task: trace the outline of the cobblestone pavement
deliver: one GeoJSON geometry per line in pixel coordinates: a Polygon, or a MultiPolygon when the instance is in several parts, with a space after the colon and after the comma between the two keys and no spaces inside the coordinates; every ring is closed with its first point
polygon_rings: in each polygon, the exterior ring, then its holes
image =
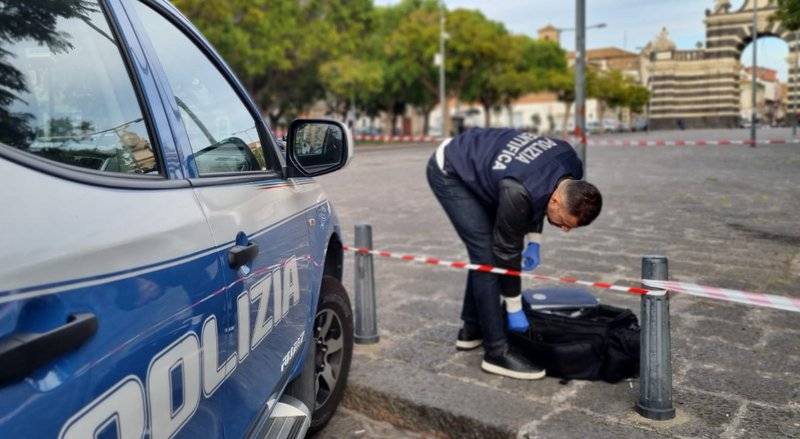
{"type": "Polygon", "coordinates": [[[321,431],[310,438],[315,439],[371,439],[394,438],[419,439],[434,439],[436,436],[419,433],[406,430],[400,429],[388,423],[374,420],[352,410],[342,407],[340,407],[328,425],[321,431]]]}
{"type": "MultiPolygon", "coordinates": [[[[673,348],[674,398],[678,414],[675,420],[659,423],[646,421],[631,410],[639,392],[636,380],[614,384],[574,381],[564,385],[550,378],[535,382],[523,382],[485,374],[480,371],[481,350],[458,354],[453,347],[465,278],[463,272],[386,260],[375,260],[380,344],[357,347],[345,406],[371,417],[410,430],[460,437],[800,437],[800,314],[675,295],[671,304],[673,348]]],[[[800,297],[800,145],[772,145],[761,147],[596,147],[588,149],[588,178],[602,190],[605,203],[603,213],[592,226],[565,234],[546,225],[540,274],[624,283],[638,280],[641,255],[656,253],[668,255],[673,279],[723,287],[752,290],[800,297]]],[[[466,252],[426,184],[423,168],[435,145],[359,147],[351,167],[321,179],[338,212],[348,242],[355,222],[368,222],[374,226],[374,247],[453,259],[466,259],[466,252]]],[[[593,291],[603,302],[639,310],[639,298],[609,291],[593,291]]],[[[742,138],[746,131],[693,133],[693,138],[742,138]]],[[[352,256],[346,261],[345,284],[352,293],[352,256]]],[[[691,138],[681,133],[655,133],[653,137],[691,138]]],[[[786,137],[786,131],[773,130],[768,137],[786,137]]]]}

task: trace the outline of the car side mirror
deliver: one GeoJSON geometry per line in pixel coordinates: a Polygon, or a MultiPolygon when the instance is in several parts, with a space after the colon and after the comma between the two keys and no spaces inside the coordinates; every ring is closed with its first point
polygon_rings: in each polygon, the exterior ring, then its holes
{"type": "Polygon", "coordinates": [[[332,172],[342,168],[350,161],[352,155],[353,141],[352,135],[345,125],[337,121],[321,119],[296,119],[290,124],[287,140],[286,150],[288,162],[303,176],[316,176],[332,172]]]}

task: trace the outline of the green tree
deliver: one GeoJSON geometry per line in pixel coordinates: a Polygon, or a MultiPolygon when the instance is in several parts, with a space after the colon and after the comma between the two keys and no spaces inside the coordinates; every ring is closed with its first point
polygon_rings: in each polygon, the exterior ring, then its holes
{"type": "Polygon", "coordinates": [[[448,13],[447,24],[447,31],[450,36],[447,43],[446,71],[449,95],[460,99],[471,100],[475,90],[479,90],[481,86],[492,87],[486,82],[487,70],[498,69],[508,71],[506,63],[508,62],[507,32],[502,24],[488,19],[481,13],[476,10],[457,9],[448,13]]]}
{"type": "Polygon", "coordinates": [[[509,34],[502,24],[494,22],[473,11],[454,11],[451,15],[453,19],[450,44],[454,47],[453,62],[457,66],[451,75],[451,86],[458,97],[467,101],[479,102],[484,110],[485,125],[491,125],[491,111],[504,107],[510,109],[512,102],[526,93],[544,90],[549,87],[548,76],[555,71],[562,71],[566,69],[566,59],[565,52],[552,42],[534,40],[527,36],[509,34]]]}
{"type": "Polygon", "coordinates": [[[242,0],[174,0],[175,5],[183,11],[204,34],[236,72],[257,102],[270,118],[274,126],[282,117],[292,112],[297,112],[319,94],[319,85],[312,76],[316,69],[312,65],[314,56],[319,55],[311,39],[301,31],[303,11],[298,2],[290,0],[255,0],[251,2],[242,0]],[[293,87],[288,87],[290,80],[294,80],[293,87]]]}
{"type": "Polygon", "coordinates": [[[627,87],[626,79],[621,71],[618,70],[602,71],[596,78],[596,90],[595,97],[597,98],[599,106],[598,117],[602,122],[605,117],[605,112],[607,108],[617,108],[625,103],[627,87]]]}
{"type": "Polygon", "coordinates": [[[482,66],[478,68],[475,75],[465,85],[460,95],[463,100],[480,103],[484,112],[484,125],[488,127],[491,123],[491,111],[495,110],[531,88],[530,77],[520,69],[521,47],[520,40],[505,33],[491,35],[497,39],[491,43],[498,47],[502,47],[506,49],[496,56],[493,63],[482,66]]]}
{"type": "Polygon", "coordinates": [[[522,56],[520,60],[522,64],[521,69],[532,74],[533,78],[533,91],[540,91],[549,89],[549,75],[553,72],[564,72],[568,69],[566,53],[556,42],[551,41],[537,40],[526,37],[522,39],[522,56]]]}
{"type": "MultiPolygon", "coordinates": [[[[387,66],[387,79],[392,80],[392,88],[387,91],[387,106],[390,110],[403,109],[407,103],[412,103],[422,108],[426,121],[430,111],[438,100],[438,82],[437,69],[433,64],[434,56],[438,51],[439,25],[439,11],[435,9],[422,8],[413,11],[397,23],[393,31],[388,37],[383,47],[387,66]]],[[[393,128],[396,117],[393,117],[393,128]]]]}
{"type": "MultiPolygon", "coordinates": [[[[576,99],[575,92],[575,72],[573,68],[565,70],[555,70],[550,72],[547,76],[545,82],[545,89],[557,93],[557,99],[565,105],[564,117],[562,127],[562,136],[566,137],[568,124],[572,107],[576,99]]],[[[586,99],[596,97],[597,93],[597,73],[593,68],[587,67],[586,72],[586,99]]]]}
{"type": "Polygon", "coordinates": [[[594,95],[600,102],[600,119],[603,120],[606,108],[616,109],[627,108],[634,112],[641,112],[649,99],[649,92],[646,87],[640,85],[634,79],[618,70],[611,70],[602,72],[596,76],[594,91],[594,95]]]}
{"type": "Polygon", "coordinates": [[[376,61],[369,61],[357,59],[350,55],[345,55],[335,60],[330,61],[320,66],[320,77],[327,93],[327,99],[329,107],[344,118],[351,109],[353,102],[363,102],[368,100],[374,95],[381,91],[384,79],[380,64],[376,61]]]}
{"type": "Polygon", "coordinates": [[[510,115],[512,102],[526,93],[543,91],[548,89],[548,77],[553,72],[563,72],[567,67],[566,53],[554,42],[533,39],[523,35],[512,36],[512,46],[519,50],[520,54],[511,73],[503,79],[507,82],[501,94],[503,103],[507,108],[510,115]]]}
{"type": "MultiPolygon", "coordinates": [[[[489,80],[508,73],[509,56],[507,52],[507,32],[501,24],[488,20],[478,11],[458,9],[447,13],[446,22],[449,36],[446,49],[446,74],[448,97],[461,99],[490,101],[492,106],[499,101],[501,95],[496,93],[499,85],[504,82],[497,79],[489,80]],[[487,73],[493,70],[494,76],[487,73]]],[[[395,102],[404,102],[415,106],[425,117],[427,126],[428,115],[438,101],[438,68],[432,63],[439,50],[440,11],[436,2],[420,2],[418,9],[412,11],[404,20],[400,21],[385,43],[389,77],[393,78],[400,87],[397,94],[392,93],[395,102]]]]}
{"type": "Polygon", "coordinates": [[[630,110],[631,112],[640,113],[644,110],[650,99],[650,93],[648,88],[637,83],[633,83],[628,89],[628,96],[626,100],[626,105],[630,110]]]}
{"type": "Polygon", "coordinates": [[[322,65],[344,54],[358,52],[362,35],[369,33],[372,13],[372,0],[309,0],[301,2],[296,0],[174,0],[175,4],[196,24],[232,67],[275,126],[294,117],[324,96],[324,85],[319,74],[322,65]]]}
{"type": "MultiPolygon", "coordinates": [[[[388,43],[398,27],[413,20],[410,16],[415,13],[438,14],[440,4],[434,0],[403,0],[396,5],[373,8],[369,16],[361,19],[371,25],[370,31],[360,33],[353,38],[358,44],[354,45],[343,56],[353,59],[361,73],[352,72],[361,79],[357,81],[356,107],[372,118],[384,110],[392,115],[392,132],[396,132],[397,119],[404,114],[408,105],[416,107],[419,112],[425,115],[425,132],[428,128],[428,115],[437,102],[436,95],[429,93],[421,83],[421,78],[409,74],[408,58],[393,57],[391,51],[392,44],[388,43]]],[[[332,90],[328,85],[332,78],[325,73],[328,69],[324,64],[321,73],[329,97],[332,90]]],[[[337,60],[333,60],[334,64],[342,64],[337,60]]]]}
{"type": "MultiPolygon", "coordinates": [[[[566,137],[569,118],[572,106],[575,100],[575,76],[573,70],[558,70],[548,73],[546,80],[546,88],[551,91],[555,92],[558,100],[564,104],[565,108],[562,126],[562,137],[566,137]]],[[[554,125],[551,121],[550,126],[550,131],[554,130],[554,125]]]]}
{"type": "Polygon", "coordinates": [[[787,30],[794,31],[800,29],[800,0],[777,0],[777,9],[772,18],[781,22],[782,26],[787,30]]]}
{"type": "Polygon", "coordinates": [[[480,102],[484,110],[485,126],[491,125],[491,110],[505,107],[510,115],[512,102],[526,93],[544,90],[548,87],[547,76],[553,72],[562,72],[566,67],[566,57],[564,52],[553,43],[534,40],[524,35],[495,34],[496,39],[493,43],[499,50],[493,63],[482,67],[473,79],[467,83],[461,95],[465,100],[480,102]]]}

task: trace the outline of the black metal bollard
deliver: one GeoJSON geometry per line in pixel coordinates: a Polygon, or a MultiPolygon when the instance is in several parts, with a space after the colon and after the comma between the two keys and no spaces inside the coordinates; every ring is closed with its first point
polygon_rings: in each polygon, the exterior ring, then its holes
{"type": "MultiPolygon", "coordinates": [[[[640,393],[639,400],[636,405],[636,410],[641,416],[654,420],[668,420],[675,417],[675,409],[673,405],[672,396],[671,341],[670,337],[669,296],[667,291],[644,294],[641,301],[641,317],[642,321],[640,363],[640,393]]],[[[642,260],[642,279],[659,280],[668,280],[668,259],[663,256],[644,256],[642,260]]]]}
{"type": "MultiPolygon", "coordinates": [[[[354,317],[355,321],[354,340],[356,344],[373,344],[379,342],[376,313],[376,302],[374,284],[373,258],[371,254],[356,253],[355,260],[354,282],[355,286],[355,306],[354,317]]],[[[372,227],[367,224],[356,224],[355,229],[355,247],[364,248],[372,249],[372,227]]]]}

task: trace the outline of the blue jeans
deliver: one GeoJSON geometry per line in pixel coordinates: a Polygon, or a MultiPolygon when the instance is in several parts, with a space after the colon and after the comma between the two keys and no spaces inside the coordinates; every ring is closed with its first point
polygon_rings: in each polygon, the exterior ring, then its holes
{"type": "MultiPolygon", "coordinates": [[[[427,167],[427,177],[430,187],[452,223],[458,235],[465,244],[471,263],[493,265],[492,238],[494,218],[494,212],[482,204],[457,176],[444,174],[438,166],[434,154],[429,161],[427,167]]],[[[500,300],[499,280],[498,275],[484,272],[470,271],[467,276],[467,280],[461,316],[465,325],[480,329],[483,336],[483,343],[486,351],[493,355],[506,350],[507,343],[504,327],[505,322],[500,300]]]]}

